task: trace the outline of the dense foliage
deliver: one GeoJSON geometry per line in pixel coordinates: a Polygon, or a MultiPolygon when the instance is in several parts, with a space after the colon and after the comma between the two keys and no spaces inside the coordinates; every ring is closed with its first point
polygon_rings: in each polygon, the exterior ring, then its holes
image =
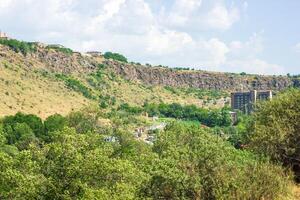
{"type": "Polygon", "coordinates": [[[168,126],[165,131],[159,133],[157,140],[153,146],[137,141],[120,126],[109,131],[96,125],[102,112],[92,110],[72,113],[66,117],[55,115],[48,117],[44,123],[37,116],[21,114],[6,117],[2,120],[0,128],[0,199],[230,199],[283,199],[288,197],[288,187],[289,181],[280,167],[272,165],[268,161],[246,151],[238,150],[211,133],[210,129],[205,129],[185,123],[175,123],[168,126]],[[32,139],[20,148],[18,143],[23,141],[23,135],[30,135],[32,139]],[[107,142],[104,137],[111,134],[117,138],[116,142],[107,142]],[[20,135],[12,142],[8,142],[12,135],[20,135]],[[11,131],[9,127],[16,127],[21,125],[21,131],[17,128],[11,131]]]}
{"type": "Polygon", "coordinates": [[[157,104],[151,104],[147,103],[142,107],[137,107],[131,106],[125,103],[120,106],[119,109],[128,111],[135,114],[143,112],[147,112],[151,116],[157,116],[171,118],[180,119],[188,121],[197,121],[204,125],[211,127],[218,126],[227,126],[231,125],[231,120],[229,110],[225,108],[221,109],[213,109],[207,110],[209,109],[200,108],[194,105],[181,105],[177,103],[167,104],[163,103],[157,104]]]}
{"type": "Polygon", "coordinates": [[[127,63],[128,61],[126,57],[118,53],[107,52],[104,54],[104,58],[109,59],[115,60],[118,61],[127,63]]]}
{"type": "Polygon", "coordinates": [[[187,95],[191,95],[192,94],[197,97],[197,98],[206,100],[219,99],[223,97],[225,97],[229,96],[227,92],[222,91],[218,90],[211,90],[195,88],[190,88],[192,87],[186,88],[178,88],[167,86],[163,87],[167,90],[168,90],[174,94],[178,94],[183,93],[187,95]]]}
{"type": "Polygon", "coordinates": [[[21,53],[25,55],[29,53],[34,52],[36,51],[36,47],[34,43],[20,41],[13,39],[8,39],[10,40],[4,39],[0,39],[0,44],[5,45],[9,47],[14,51],[18,53],[20,52],[21,53]]]}
{"type": "Polygon", "coordinates": [[[285,165],[293,168],[298,178],[300,177],[300,148],[299,144],[300,138],[300,93],[299,89],[293,89],[279,95],[271,101],[265,102],[260,105],[259,106],[255,115],[254,123],[250,129],[252,132],[250,136],[250,146],[258,152],[266,154],[273,158],[276,162],[280,161],[285,165]]]}
{"type": "Polygon", "coordinates": [[[47,47],[48,49],[52,49],[63,53],[67,55],[71,55],[73,54],[73,50],[69,48],[64,47],[57,45],[48,45],[47,47]]]}

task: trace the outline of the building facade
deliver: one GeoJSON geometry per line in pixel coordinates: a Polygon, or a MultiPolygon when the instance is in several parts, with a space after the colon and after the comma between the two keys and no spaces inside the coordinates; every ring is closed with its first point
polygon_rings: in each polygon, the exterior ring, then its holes
{"type": "Polygon", "coordinates": [[[240,110],[244,113],[248,114],[252,112],[257,101],[261,101],[268,100],[272,99],[272,92],[271,90],[265,91],[260,91],[252,90],[254,91],[244,92],[235,92],[231,94],[231,108],[234,110],[240,110]]]}

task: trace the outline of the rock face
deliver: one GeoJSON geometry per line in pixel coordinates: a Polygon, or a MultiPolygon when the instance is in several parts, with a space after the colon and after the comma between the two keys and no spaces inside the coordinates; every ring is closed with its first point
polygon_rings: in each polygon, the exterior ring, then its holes
{"type": "Polygon", "coordinates": [[[299,80],[294,80],[286,76],[271,76],[249,75],[242,75],[226,73],[209,72],[205,71],[178,70],[160,67],[151,67],[122,63],[110,60],[106,60],[101,56],[90,56],[78,53],[74,53],[70,55],[42,47],[37,47],[37,52],[29,54],[25,56],[15,52],[5,46],[0,45],[0,62],[2,57],[10,62],[15,63],[20,63],[30,68],[34,66],[38,66],[56,73],[81,73],[81,74],[94,72],[97,68],[97,65],[103,61],[113,72],[131,81],[139,81],[145,84],[152,85],[170,86],[177,87],[191,87],[195,88],[208,89],[232,91],[251,90],[255,89],[260,90],[281,90],[291,86],[300,86],[299,80]]]}
{"type": "Polygon", "coordinates": [[[93,57],[83,55],[79,53],[73,53],[72,55],[68,55],[61,52],[46,48],[42,47],[37,47],[37,51],[33,53],[29,53],[26,55],[20,54],[22,53],[17,53],[12,50],[6,46],[0,45],[0,60],[2,58],[9,61],[9,62],[17,64],[18,63],[28,67],[29,68],[34,66],[46,69],[52,72],[59,73],[88,73],[96,69],[97,64],[97,60],[93,59],[93,57]]]}
{"type": "Polygon", "coordinates": [[[109,61],[104,62],[116,73],[124,77],[125,79],[133,81],[140,81],[146,84],[153,85],[171,86],[178,87],[189,87],[205,89],[224,90],[230,91],[251,90],[255,89],[260,90],[281,90],[294,85],[294,81],[287,77],[283,76],[271,76],[249,75],[243,75],[226,73],[222,73],[202,71],[195,71],[177,70],[159,67],[148,67],[137,65],[132,65],[109,61]]]}

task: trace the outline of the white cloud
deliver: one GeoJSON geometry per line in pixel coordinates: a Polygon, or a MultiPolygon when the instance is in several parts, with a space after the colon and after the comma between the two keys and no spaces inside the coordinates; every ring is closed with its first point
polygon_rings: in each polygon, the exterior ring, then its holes
{"type": "Polygon", "coordinates": [[[231,7],[227,7],[223,1],[211,0],[213,1],[191,0],[176,0],[171,8],[172,9],[163,9],[161,13],[161,20],[164,25],[171,27],[178,27],[187,29],[204,30],[225,30],[230,29],[232,25],[240,19],[240,9],[232,5],[231,7]]]}
{"type": "Polygon", "coordinates": [[[298,43],[293,47],[296,52],[299,53],[300,53],[300,43],[298,43]]]}
{"type": "Polygon", "coordinates": [[[6,9],[7,8],[12,4],[13,0],[1,0],[0,7],[0,9],[6,9]]]}
{"type": "Polygon", "coordinates": [[[190,21],[193,14],[195,12],[200,8],[202,4],[202,0],[176,0],[173,5],[170,11],[167,12],[162,14],[163,21],[166,21],[164,22],[174,26],[185,26],[188,21],[190,21]]]}
{"type": "Polygon", "coordinates": [[[146,37],[146,49],[149,54],[160,55],[168,55],[173,53],[177,53],[179,51],[187,45],[191,45],[193,41],[193,40],[190,35],[189,35],[185,33],[167,30],[163,31],[161,31],[153,27],[152,29],[146,37]]]}
{"type": "Polygon", "coordinates": [[[244,72],[258,74],[285,74],[285,70],[282,66],[275,64],[269,63],[259,58],[264,49],[264,39],[263,37],[264,31],[260,31],[259,33],[254,33],[250,36],[248,40],[243,42],[241,41],[232,41],[229,46],[230,48],[230,53],[228,53],[227,61],[224,65],[227,71],[238,72],[244,72]]]}
{"type": "Polygon", "coordinates": [[[203,20],[205,25],[210,28],[225,30],[228,29],[236,22],[240,19],[240,12],[238,8],[234,7],[227,9],[224,4],[217,3],[210,11],[209,11],[207,15],[204,16],[204,20],[203,20]]]}
{"type": "Polygon", "coordinates": [[[246,0],[243,4],[243,9],[246,10],[248,9],[249,5],[247,1],[246,0]]]}
{"type": "Polygon", "coordinates": [[[254,74],[273,75],[286,74],[286,72],[284,68],[283,67],[276,64],[271,64],[265,61],[258,59],[253,58],[255,59],[236,60],[232,60],[227,62],[226,64],[228,68],[232,72],[245,72],[254,74]]]}
{"type": "Polygon", "coordinates": [[[229,46],[230,46],[231,54],[235,56],[242,57],[255,57],[262,52],[263,52],[264,48],[264,46],[263,31],[262,31],[258,33],[253,33],[248,40],[244,42],[238,41],[232,41],[229,46]]]}

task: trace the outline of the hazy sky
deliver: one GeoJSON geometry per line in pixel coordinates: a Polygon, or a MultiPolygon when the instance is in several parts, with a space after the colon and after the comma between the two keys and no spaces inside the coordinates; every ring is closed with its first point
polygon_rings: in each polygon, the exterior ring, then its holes
{"type": "Polygon", "coordinates": [[[122,53],[132,61],[146,63],[167,65],[171,67],[190,67],[200,69],[219,71],[241,72],[269,74],[300,74],[300,0],[172,0],[24,0],[0,0],[0,29],[6,32],[11,36],[18,39],[29,41],[39,41],[47,43],[58,43],[79,51],[97,50],[102,52],[111,51],[122,53]]]}

